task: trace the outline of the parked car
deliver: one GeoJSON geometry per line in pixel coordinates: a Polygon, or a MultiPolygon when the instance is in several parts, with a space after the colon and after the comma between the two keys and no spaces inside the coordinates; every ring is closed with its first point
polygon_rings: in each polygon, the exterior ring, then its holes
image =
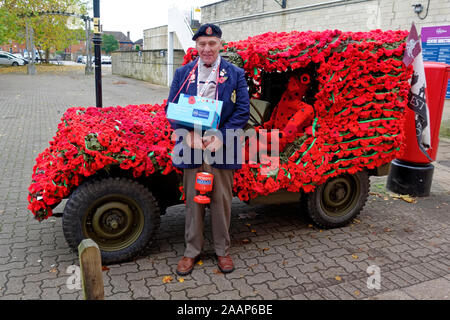
{"type": "Polygon", "coordinates": [[[16,57],[14,55],[4,52],[6,53],[1,52],[3,53],[0,53],[0,64],[5,65],[17,66],[26,64],[24,59],[16,57]]]}
{"type": "Polygon", "coordinates": [[[101,63],[104,64],[111,64],[111,56],[106,56],[102,55],[101,58],[101,63]]]}
{"type": "MultiPolygon", "coordinates": [[[[87,60],[87,57],[86,56],[82,56],[81,59],[81,63],[86,64],[87,60]]],[[[91,64],[94,64],[95,62],[95,57],[93,56],[91,56],[91,64]]]]}
{"type": "MultiPolygon", "coordinates": [[[[32,55],[27,52],[25,52],[23,53],[24,59],[25,59],[29,62],[31,61],[32,57],[32,55]]],[[[40,61],[39,54],[36,50],[35,55],[35,62],[39,62],[40,61]]]]}
{"type": "Polygon", "coordinates": [[[86,57],[84,56],[78,56],[77,60],[75,61],[78,63],[86,63],[84,62],[83,62],[83,58],[85,62],[86,61],[86,57]]]}
{"type": "Polygon", "coordinates": [[[23,60],[24,64],[28,64],[28,61],[19,53],[11,53],[4,51],[0,51],[1,54],[4,54],[20,60],[23,60]]]}
{"type": "MultiPolygon", "coordinates": [[[[271,204],[298,203],[299,213],[305,211],[319,228],[336,228],[348,224],[360,213],[369,195],[370,175],[385,175],[391,161],[398,156],[405,137],[402,131],[413,69],[402,64],[408,31],[341,32],[337,29],[320,32],[268,33],[225,45],[221,57],[244,69],[250,99],[250,117],[246,130],[254,130],[260,135],[270,129],[287,137],[278,155],[260,154],[255,162],[246,161],[234,174],[233,195],[248,204],[271,204]]],[[[39,221],[52,216],[54,208],[64,199],[68,199],[62,217],[62,227],[67,243],[76,251],[82,239],[91,238],[98,244],[104,264],[133,259],[156,239],[161,217],[171,205],[182,204],[185,196],[182,184],[183,172],[173,167],[172,156],[174,142],[163,104],[100,108],[73,107],[66,111],[50,146],[37,157],[28,198],[30,210],[39,221]]],[[[184,56],[184,64],[194,62],[198,53],[191,47],[184,56]]],[[[220,72],[220,84],[228,87],[227,81],[234,81],[223,68],[220,72]]],[[[259,146],[260,150],[268,150],[267,136],[259,146]]]]}
{"type": "Polygon", "coordinates": [[[28,65],[28,60],[24,58],[24,56],[20,53],[15,53],[11,54],[18,58],[21,59],[23,59],[26,65],[27,63],[28,65]]]}

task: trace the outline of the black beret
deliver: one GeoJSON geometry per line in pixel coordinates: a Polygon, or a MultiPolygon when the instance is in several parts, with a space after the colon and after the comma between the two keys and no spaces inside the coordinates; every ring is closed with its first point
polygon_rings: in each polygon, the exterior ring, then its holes
{"type": "Polygon", "coordinates": [[[203,36],[212,36],[216,37],[221,38],[222,34],[222,32],[219,26],[212,24],[204,24],[200,26],[200,27],[194,35],[192,39],[193,40],[195,41],[198,37],[203,36]]]}

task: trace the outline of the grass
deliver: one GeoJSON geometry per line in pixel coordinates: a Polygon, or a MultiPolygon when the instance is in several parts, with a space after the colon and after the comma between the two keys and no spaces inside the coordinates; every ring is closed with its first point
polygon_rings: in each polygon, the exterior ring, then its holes
{"type": "MultiPolygon", "coordinates": [[[[76,66],[55,65],[53,64],[35,64],[37,74],[44,73],[60,73],[67,72],[84,70],[85,66],[84,65],[76,66]]],[[[26,65],[22,66],[0,66],[0,74],[16,73],[21,74],[27,74],[27,66],[26,65]]]]}

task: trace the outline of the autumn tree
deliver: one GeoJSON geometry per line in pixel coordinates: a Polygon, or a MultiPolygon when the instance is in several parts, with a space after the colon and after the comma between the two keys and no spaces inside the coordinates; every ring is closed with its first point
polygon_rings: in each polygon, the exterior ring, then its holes
{"type": "Polygon", "coordinates": [[[87,14],[87,8],[86,1],[80,0],[0,0],[0,8],[9,14],[3,19],[7,21],[6,30],[7,28],[6,36],[11,40],[25,42],[25,23],[27,21],[34,31],[34,41],[36,48],[45,51],[47,60],[48,60],[50,50],[62,50],[66,48],[70,45],[78,42],[83,39],[84,34],[82,21],[78,18],[59,15],[42,14],[42,12],[62,12],[80,14],[87,14]]]}
{"type": "Polygon", "coordinates": [[[18,34],[20,29],[16,23],[17,19],[17,18],[13,13],[8,11],[4,6],[0,7],[0,44],[4,44],[9,42],[9,41],[14,39],[15,35],[18,34]]]}

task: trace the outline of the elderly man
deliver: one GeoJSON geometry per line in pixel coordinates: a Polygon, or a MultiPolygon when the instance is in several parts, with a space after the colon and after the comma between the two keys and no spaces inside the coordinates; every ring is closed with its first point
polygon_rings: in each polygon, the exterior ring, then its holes
{"type": "Polygon", "coordinates": [[[177,272],[180,276],[190,274],[203,249],[204,239],[203,233],[204,223],[205,205],[197,203],[192,199],[196,196],[195,183],[195,177],[198,172],[206,172],[214,174],[213,188],[211,192],[210,210],[215,251],[218,259],[218,267],[221,272],[228,273],[234,271],[234,264],[229,254],[230,242],[229,228],[230,228],[232,192],[234,177],[234,169],[241,169],[241,163],[238,159],[238,144],[236,139],[226,139],[229,129],[242,129],[248,121],[249,115],[249,94],[243,70],[222,59],[219,53],[222,47],[222,31],[218,26],[211,24],[203,24],[193,37],[199,56],[196,60],[176,70],[167,101],[177,103],[180,93],[195,96],[200,96],[219,100],[223,102],[218,130],[221,135],[205,135],[192,129],[179,124],[171,123],[173,130],[181,128],[190,131],[187,135],[179,138],[177,143],[183,143],[193,151],[202,151],[202,160],[196,163],[193,156],[191,162],[173,163],[177,167],[183,169],[183,183],[186,201],[185,239],[186,245],[184,256],[178,263],[177,272]],[[222,154],[216,162],[205,161],[205,149],[212,154],[222,154]],[[231,158],[225,154],[231,148],[234,154],[231,158]]]}

